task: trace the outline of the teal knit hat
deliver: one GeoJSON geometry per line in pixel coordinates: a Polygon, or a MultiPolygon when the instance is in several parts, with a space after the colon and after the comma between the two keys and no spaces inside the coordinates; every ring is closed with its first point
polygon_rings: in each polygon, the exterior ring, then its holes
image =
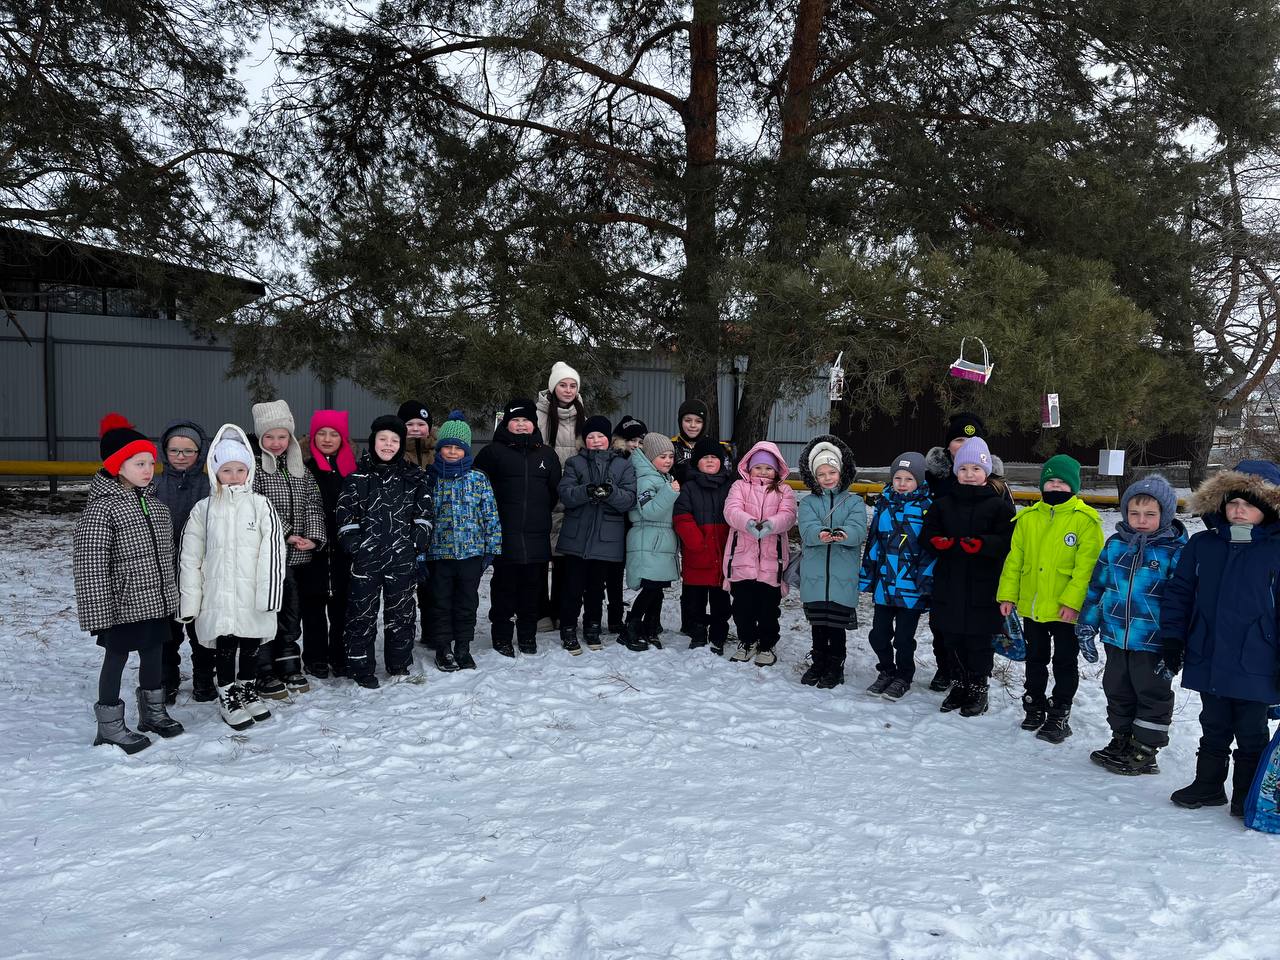
{"type": "Polygon", "coordinates": [[[467,455],[471,454],[472,432],[461,411],[454,410],[449,417],[438,429],[436,444],[437,450],[448,444],[454,444],[462,447],[467,455]]]}
{"type": "Polygon", "coordinates": [[[1067,483],[1070,488],[1072,494],[1078,494],[1081,484],[1081,464],[1070,456],[1059,454],[1049,459],[1043,466],[1040,479],[1040,487],[1042,491],[1046,482],[1053,479],[1061,480],[1067,483]]]}

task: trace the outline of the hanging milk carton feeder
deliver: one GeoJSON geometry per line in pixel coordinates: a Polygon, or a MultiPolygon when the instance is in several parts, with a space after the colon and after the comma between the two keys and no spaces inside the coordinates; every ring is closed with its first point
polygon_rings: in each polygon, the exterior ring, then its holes
{"type": "Polygon", "coordinates": [[[1108,476],[1115,477],[1124,475],[1125,450],[1121,449],[1101,449],[1099,453],[1099,461],[1098,472],[1100,476],[1108,476]]]}
{"type": "Polygon", "coordinates": [[[1042,394],[1042,428],[1057,428],[1061,426],[1059,395],[1055,393],[1042,394]]]}
{"type": "Polygon", "coordinates": [[[836,401],[842,399],[845,384],[844,375],[845,371],[842,365],[843,352],[841,351],[830,369],[829,380],[829,400],[836,401]]]}
{"type": "Polygon", "coordinates": [[[980,338],[974,337],[982,351],[982,362],[966,359],[965,348],[969,338],[965,337],[962,341],[959,357],[951,364],[949,372],[954,377],[979,383],[986,384],[991,377],[994,366],[990,361],[989,353],[984,341],[980,338]]]}

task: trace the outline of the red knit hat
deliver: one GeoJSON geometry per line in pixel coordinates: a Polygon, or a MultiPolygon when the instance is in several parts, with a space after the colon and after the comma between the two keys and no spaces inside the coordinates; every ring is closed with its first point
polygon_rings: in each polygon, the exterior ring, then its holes
{"type": "Polygon", "coordinates": [[[129,423],[125,417],[116,413],[109,413],[100,420],[100,455],[103,461],[103,466],[110,475],[117,476],[124,463],[134,456],[141,453],[149,453],[158,460],[158,451],[154,444],[129,423]]]}

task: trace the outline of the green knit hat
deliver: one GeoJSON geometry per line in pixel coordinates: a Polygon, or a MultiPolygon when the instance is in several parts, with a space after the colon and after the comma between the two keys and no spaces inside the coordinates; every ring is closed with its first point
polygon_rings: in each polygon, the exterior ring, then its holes
{"type": "Polygon", "coordinates": [[[472,432],[461,411],[454,410],[445,422],[441,424],[437,432],[436,449],[451,443],[462,447],[467,455],[471,453],[472,432]]]}
{"type": "Polygon", "coordinates": [[[1040,487],[1042,491],[1047,481],[1057,479],[1066,482],[1070,488],[1072,494],[1078,494],[1081,484],[1081,464],[1070,456],[1060,454],[1052,457],[1043,466],[1040,479],[1040,487]]]}

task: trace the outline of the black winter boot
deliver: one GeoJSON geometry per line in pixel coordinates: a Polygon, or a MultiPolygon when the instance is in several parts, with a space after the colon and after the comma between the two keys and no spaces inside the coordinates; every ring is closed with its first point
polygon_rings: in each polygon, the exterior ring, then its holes
{"type": "Polygon", "coordinates": [[[960,715],[964,717],[975,717],[983,714],[988,710],[989,701],[988,684],[986,680],[966,684],[968,691],[966,702],[959,708],[960,715]]]}
{"type": "Polygon", "coordinates": [[[708,624],[702,623],[691,626],[689,649],[696,649],[707,645],[708,639],[708,624]]]}
{"type": "Polygon", "coordinates": [[[144,735],[129,729],[124,722],[125,705],[122,700],[118,700],[113,704],[96,703],[94,707],[97,723],[97,734],[93,746],[112,743],[131,755],[151,745],[151,740],[144,735]]]}
{"type": "Polygon", "coordinates": [[[969,685],[962,679],[956,679],[952,680],[950,689],[940,707],[940,712],[952,712],[959,709],[965,705],[970,695],[969,685]]]}
{"type": "Polygon", "coordinates": [[[515,651],[511,637],[506,637],[492,640],[493,649],[499,654],[506,657],[511,658],[515,658],[515,651]]]}
{"type": "Polygon", "coordinates": [[[583,623],[583,641],[588,649],[594,651],[602,650],[602,633],[600,624],[583,623]]]}
{"type": "Polygon", "coordinates": [[[1232,816],[1243,818],[1245,803],[1253,782],[1261,756],[1260,753],[1238,750],[1234,751],[1234,761],[1232,773],[1232,792],[1229,811],[1232,816]]]}
{"type": "Polygon", "coordinates": [[[1196,773],[1194,781],[1189,785],[1174,792],[1170,798],[1175,805],[1188,809],[1198,809],[1205,806],[1220,806],[1228,803],[1224,787],[1227,776],[1230,759],[1226,754],[1211,754],[1202,749],[1197,753],[1196,773]]]}
{"type": "Polygon", "coordinates": [[[1047,705],[1043,699],[1038,699],[1029,694],[1024,694],[1022,701],[1024,706],[1025,716],[1020,725],[1022,730],[1037,731],[1046,723],[1047,705]]]}
{"type": "Polygon", "coordinates": [[[458,643],[454,652],[454,658],[459,670],[472,670],[476,669],[476,662],[470,651],[470,643],[458,643]]]}
{"type": "Polygon", "coordinates": [[[447,649],[437,649],[435,653],[435,664],[438,670],[442,672],[454,672],[458,670],[459,666],[451,651],[447,649]]]}
{"type": "Polygon", "coordinates": [[[945,665],[940,664],[929,684],[929,690],[936,692],[941,692],[946,691],[952,686],[953,680],[950,669],[945,665]]]}
{"type": "Polygon", "coordinates": [[[1116,760],[1110,764],[1104,764],[1105,768],[1117,774],[1128,776],[1136,776],[1160,773],[1156,758],[1158,748],[1133,740],[1116,760]]]}
{"type": "Polygon", "coordinates": [[[1069,722],[1071,704],[1060,705],[1051,700],[1045,721],[1036,735],[1038,739],[1051,743],[1059,744],[1073,734],[1069,722]]]}
{"type": "Polygon", "coordinates": [[[1132,740],[1131,734],[1114,734],[1106,746],[1090,753],[1091,761],[1103,767],[1112,767],[1120,763],[1129,751],[1132,740]]]}
{"type": "Polygon", "coordinates": [[[162,687],[150,691],[138,687],[136,691],[139,718],[138,732],[153,732],[166,739],[181,735],[184,731],[183,726],[168,715],[165,702],[165,691],[162,687]]]}
{"type": "MultiPolygon", "coordinates": [[[[824,671],[819,677],[815,685],[819,689],[832,689],[844,683],[843,662],[829,661],[824,671]]],[[[757,657],[756,663],[760,662],[757,657]]]]}
{"type": "Polygon", "coordinates": [[[649,644],[641,633],[642,628],[639,622],[626,622],[618,636],[618,643],[635,652],[647,651],[649,644]]]}
{"type": "Polygon", "coordinates": [[[575,656],[581,655],[582,651],[578,638],[576,625],[574,626],[562,626],[560,629],[560,634],[562,646],[568,652],[575,656]]]}

